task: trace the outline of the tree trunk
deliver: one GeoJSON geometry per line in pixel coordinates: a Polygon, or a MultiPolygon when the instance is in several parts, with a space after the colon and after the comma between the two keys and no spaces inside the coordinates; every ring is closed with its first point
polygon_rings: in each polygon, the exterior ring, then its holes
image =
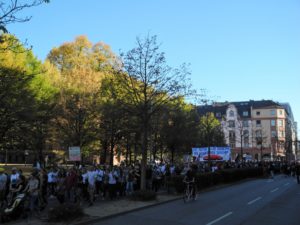
{"type": "Polygon", "coordinates": [[[114,145],[115,147],[114,143],[111,143],[110,148],[110,161],[109,165],[112,166],[113,166],[114,156],[114,145]]]}
{"type": "Polygon", "coordinates": [[[147,160],[147,156],[148,138],[148,122],[145,115],[144,119],[143,128],[143,134],[142,139],[143,137],[142,144],[142,152],[141,169],[141,190],[146,190],[146,176],[147,160]]]}
{"type": "Polygon", "coordinates": [[[174,157],[175,149],[172,145],[171,150],[171,161],[173,165],[174,162],[174,157]]]}
{"type": "Polygon", "coordinates": [[[101,154],[102,156],[101,155],[100,160],[101,164],[105,164],[106,163],[107,155],[107,151],[108,147],[107,142],[105,139],[103,146],[103,153],[101,154]]]}
{"type": "Polygon", "coordinates": [[[126,154],[125,159],[127,165],[128,163],[129,153],[130,149],[129,140],[127,137],[126,143],[127,141],[126,146],[126,154]]]}

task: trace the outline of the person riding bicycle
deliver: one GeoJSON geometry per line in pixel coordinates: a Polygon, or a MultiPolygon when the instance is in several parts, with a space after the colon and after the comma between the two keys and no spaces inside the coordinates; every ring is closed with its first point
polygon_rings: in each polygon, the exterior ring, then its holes
{"type": "Polygon", "coordinates": [[[194,171],[190,168],[189,168],[186,173],[184,177],[183,181],[186,185],[186,189],[188,187],[188,183],[192,189],[192,195],[195,200],[196,198],[196,175],[194,171]]]}

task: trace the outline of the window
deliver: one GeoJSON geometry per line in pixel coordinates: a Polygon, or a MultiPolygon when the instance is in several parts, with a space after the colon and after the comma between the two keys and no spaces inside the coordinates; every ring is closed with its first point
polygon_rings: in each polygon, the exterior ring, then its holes
{"type": "Polygon", "coordinates": [[[248,148],[249,146],[249,138],[245,138],[244,141],[244,147],[248,148]]]}
{"type": "Polygon", "coordinates": [[[271,115],[274,116],[275,114],[275,110],[273,110],[275,109],[271,110],[271,115]]]}
{"type": "Polygon", "coordinates": [[[243,133],[244,138],[245,137],[249,137],[249,131],[248,130],[244,130],[243,133]]]}
{"type": "Polygon", "coordinates": [[[235,146],[235,132],[234,131],[230,131],[229,134],[229,144],[231,148],[234,148],[235,146]]]}
{"type": "Polygon", "coordinates": [[[248,111],[243,111],[243,116],[248,116],[249,115],[248,111]]]}
{"type": "Polygon", "coordinates": [[[257,127],[261,127],[261,120],[256,120],[256,125],[257,127]]]}
{"type": "Polygon", "coordinates": [[[229,127],[231,127],[231,128],[235,127],[235,121],[231,120],[229,122],[229,127]]]}
{"type": "Polygon", "coordinates": [[[256,130],[255,135],[256,133],[256,137],[262,137],[262,131],[260,130],[256,130]]]}
{"type": "Polygon", "coordinates": [[[276,125],[276,121],[275,120],[271,120],[271,126],[275,126],[276,125]]]}
{"type": "Polygon", "coordinates": [[[282,115],[283,115],[283,110],[279,110],[279,114],[282,115]]]}
{"type": "Polygon", "coordinates": [[[242,127],[249,127],[249,123],[248,120],[244,120],[242,125],[244,126],[242,127]]]}
{"type": "Polygon", "coordinates": [[[221,113],[219,112],[217,112],[216,115],[216,117],[221,117],[221,113]]]}
{"type": "Polygon", "coordinates": [[[278,126],[282,127],[283,125],[283,120],[278,120],[278,126]]]}
{"type": "Polygon", "coordinates": [[[279,133],[279,137],[282,138],[285,136],[284,133],[284,131],[280,131],[279,133]]]}
{"type": "Polygon", "coordinates": [[[260,111],[256,111],[256,115],[260,115],[260,111]]]}
{"type": "Polygon", "coordinates": [[[232,109],[229,113],[230,118],[231,117],[234,117],[234,111],[232,109]]]}
{"type": "Polygon", "coordinates": [[[276,137],[277,135],[276,136],[276,131],[271,131],[271,135],[272,137],[276,137]]]}

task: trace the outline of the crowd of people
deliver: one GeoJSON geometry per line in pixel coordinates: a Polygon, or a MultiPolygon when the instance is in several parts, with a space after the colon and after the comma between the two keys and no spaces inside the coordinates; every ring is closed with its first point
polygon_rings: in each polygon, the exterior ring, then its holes
{"type": "MultiPolygon", "coordinates": [[[[47,206],[49,198],[56,198],[61,205],[66,202],[79,203],[87,202],[89,205],[93,205],[95,201],[108,200],[113,200],[123,196],[131,195],[134,191],[140,189],[141,169],[139,164],[131,165],[126,165],[122,162],[120,166],[97,165],[64,167],[54,166],[48,169],[38,168],[34,168],[32,173],[25,176],[20,168],[13,167],[10,173],[5,172],[4,168],[0,168],[0,208],[4,208],[12,204],[16,196],[21,193],[26,193],[29,202],[28,207],[32,213],[38,213],[47,206]]],[[[169,176],[175,172],[175,167],[162,163],[147,166],[146,177],[147,189],[151,189],[157,192],[162,185],[164,185],[165,177],[169,176]]]]}
{"type": "MultiPolygon", "coordinates": [[[[4,208],[12,204],[15,197],[21,193],[26,193],[28,200],[28,207],[31,213],[38,213],[47,206],[49,198],[56,198],[61,205],[66,202],[79,203],[87,202],[89,205],[93,205],[95,201],[108,200],[113,200],[121,197],[130,195],[135,191],[140,189],[141,169],[139,164],[127,165],[122,162],[119,166],[99,165],[63,167],[53,166],[47,169],[41,168],[34,168],[30,175],[25,176],[22,171],[16,167],[12,168],[11,173],[5,172],[4,168],[0,168],[0,208],[4,208]]],[[[207,172],[214,172],[218,170],[234,168],[254,167],[264,167],[271,173],[277,168],[287,176],[297,176],[298,182],[299,183],[300,166],[294,163],[290,164],[286,163],[282,163],[276,164],[272,162],[261,163],[259,162],[220,162],[212,163],[209,167],[208,163],[195,162],[191,164],[174,165],[166,163],[161,163],[157,164],[153,163],[147,166],[146,175],[146,184],[147,188],[156,192],[162,187],[166,187],[168,179],[177,174],[186,174],[192,164],[196,168],[196,172],[202,173],[207,172]]]]}

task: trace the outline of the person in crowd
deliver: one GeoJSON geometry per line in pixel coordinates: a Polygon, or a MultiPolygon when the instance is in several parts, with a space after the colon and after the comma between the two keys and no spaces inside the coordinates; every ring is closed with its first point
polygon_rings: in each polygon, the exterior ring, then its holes
{"type": "Polygon", "coordinates": [[[24,191],[28,193],[29,198],[30,202],[29,206],[31,214],[33,215],[35,212],[38,216],[39,214],[39,204],[38,200],[39,190],[39,182],[38,177],[37,179],[38,173],[36,172],[32,172],[30,176],[26,187],[25,187],[24,191]]]}
{"type": "Polygon", "coordinates": [[[153,179],[152,186],[152,191],[153,189],[156,193],[158,191],[161,185],[162,179],[162,173],[160,167],[156,166],[154,166],[153,171],[153,176],[152,174],[153,179]]]}
{"type": "Polygon", "coordinates": [[[50,197],[54,197],[56,193],[55,192],[58,178],[57,175],[58,177],[58,172],[53,169],[55,168],[51,168],[49,172],[48,173],[48,181],[47,179],[48,184],[50,197]]]}
{"type": "Polygon", "coordinates": [[[13,167],[12,170],[12,172],[10,176],[10,190],[13,189],[15,189],[20,177],[20,174],[18,172],[16,167],[13,167]]]}
{"type": "Polygon", "coordinates": [[[59,202],[59,203],[63,204],[65,201],[66,183],[66,181],[63,173],[61,172],[58,173],[57,181],[55,187],[56,191],[55,189],[57,199],[59,202]]]}
{"type": "Polygon", "coordinates": [[[92,166],[90,166],[87,173],[88,183],[89,202],[90,207],[92,204],[93,206],[93,204],[95,200],[95,186],[97,175],[97,173],[94,167],[92,166]]]}
{"type": "MultiPolygon", "coordinates": [[[[9,179],[11,180],[9,191],[8,198],[8,204],[10,205],[13,201],[14,198],[19,194],[23,192],[26,186],[26,180],[25,176],[21,175],[22,176],[17,176],[16,182],[15,184],[14,178],[12,179],[13,178],[9,179]],[[12,183],[13,181],[13,185],[12,183]]],[[[17,173],[13,174],[10,176],[13,177],[11,176],[16,174],[17,173]]]]}
{"type": "Polygon", "coordinates": [[[6,200],[6,191],[7,187],[8,177],[4,172],[4,168],[0,167],[0,209],[4,207],[6,200]]]}
{"type": "Polygon", "coordinates": [[[67,200],[71,202],[75,202],[76,190],[78,179],[77,174],[75,168],[71,168],[67,174],[66,179],[66,188],[67,200]]]}
{"type": "Polygon", "coordinates": [[[103,197],[103,185],[105,184],[103,184],[105,173],[103,166],[99,166],[96,170],[97,177],[96,180],[96,194],[100,196],[102,199],[103,197]]]}
{"type": "Polygon", "coordinates": [[[116,191],[118,190],[116,190],[117,184],[118,174],[115,168],[113,168],[109,170],[108,177],[108,190],[110,199],[113,200],[117,197],[116,191]]]}
{"type": "Polygon", "coordinates": [[[130,168],[126,177],[126,193],[127,195],[131,195],[132,194],[134,189],[133,190],[134,177],[135,177],[134,173],[134,169],[132,168],[130,168]]]}

